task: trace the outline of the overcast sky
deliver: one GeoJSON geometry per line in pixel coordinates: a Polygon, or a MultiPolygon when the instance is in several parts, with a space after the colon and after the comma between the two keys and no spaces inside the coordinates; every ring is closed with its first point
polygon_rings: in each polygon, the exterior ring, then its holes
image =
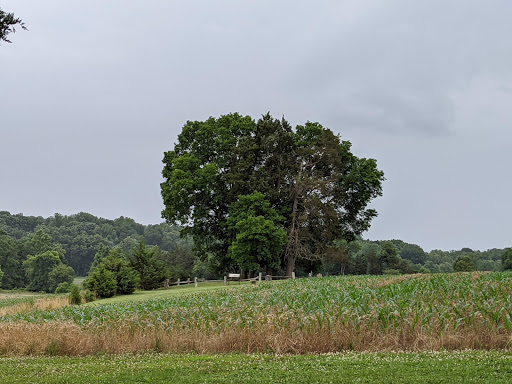
{"type": "Polygon", "coordinates": [[[239,0],[183,0],[110,1],[0,0],[0,8],[22,18],[29,30],[9,35],[12,44],[0,44],[0,210],[47,217],[56,213],[71,214],[83,211],[111,219],[124,215],[146,224],[162,222],[160,188],[163,152],[171,149],[185,122],[236,112],[256,118],[268,111],[277,118],[283,116],[294,125],[315,120],[352,142],[355,155],[375,158],[386,177],[383,195],[371,204],[379,213],[365,239],[399,239],[421,245],[425,250],[470,248],[480,249],[512,247],[511,151],[512,145],[512,6],[511,0],[319,0],[315,1],[239,0]]]}

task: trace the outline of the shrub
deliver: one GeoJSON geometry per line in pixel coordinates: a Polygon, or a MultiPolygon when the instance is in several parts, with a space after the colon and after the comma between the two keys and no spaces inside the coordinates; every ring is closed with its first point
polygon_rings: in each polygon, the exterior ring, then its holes
{"type": "Polygon", "coordinates": [[[138,286],[140,281],[139,274],[134,269],[129,266],[128,262],[120,252],[116,249],[113,249],[107,257],[102,260],[99,267],[103,267],[112,272],[116,281],[116,294],[132,294],[138,286]]]}
{"type": "Polygon", "coordinates": [[[69,298],[70,304],[75,305],[79,305],[82,303],[82,299],[80,293],[80,289],[77,285],[73,284],[72,284],[70,289],[70,293],[69,298]]]}
{"type": "Polygon", "coordinates": [[[83,299],[86,303],[91,302],[95,300],[94,293],[87,289],[82,292],[82,297],[83,299]]]}
{"type": "Polygon", "coordinates": [[[138,274],[140,278],[140,282],[139,284],[140,288],[146,290],[155,289],[161,287],[163,282],[167,277],[167,271],[159,248],[155,247],[147,248],[144,242],[140,241],[137,247],[134,248],[131,255],[128,259],[130,265],[138,274]]]}
{"type": "Polygon", "coordinates": [[[55,291],[59,284],[65,282],[71,285],[75,277],[75,273],[72,267],[66,265],[61,263],[52,269],[48,274],[48,285],[51,292],[55,291]]]}
{"type": "Polygon", "coordinates": [[[116,294],[117,286],[117,282],[115,276],[113,272],[106,269],[104,265],[101,265],[93,270],[89,275],[87,279],[87,288],[93,292],[97,297],[102,298],[106,298],[114,296],[116,294]]]}
{"type": "Polygon", "coordinates": [[[97,265],[91,267],[89,274],[84,283],[85,287],[94,292],[95,295],[100,298],[110,297],[119,294],[132,294],[138,286],[140,281],[139,274],[129,264],[119,249],[116,248],[111,250],[108,254],[100,259],[96,257],[97,265]]]}
{"type": "Polygon", "coordinates": [[[55,290],[56,295],[57,294],[64,293],[69,293],[71,290],[71,284],[66,281],[59,284],[55,290]]]}

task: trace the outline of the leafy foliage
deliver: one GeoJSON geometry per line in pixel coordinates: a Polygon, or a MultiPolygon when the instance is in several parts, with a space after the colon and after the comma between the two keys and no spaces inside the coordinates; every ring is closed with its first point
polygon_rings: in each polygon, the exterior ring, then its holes
{"type": "Polygon", "coordinates": [[[0,265],[5,274],[2,283],[4,288],[11,289],[25,285],[25,276],[22,263],[23,259],[20,255],[21,244],[9,236],[6,231],[0,228],[0,265]]]}
{"type": "Polygon", "coordinates": [[[93,292],[100,298],[110,297],[116,294],[130,294],[134,292],[138,286],[140,279],[137,273],[130,265],[119,249],[108,250],[108,254],[104,255],[106,250],[101,246],[95,258],[96,265],[91,270],[85,282],[86,287],[93,292]],[[114,289],[112,289],[112,278],[114,282],[114,289]],[[104,278],[106,281],[99,281],[104,278]],[[104,273],[106,271],[111,273],[104,273]]]}
{"type": "Polygon", "coordinates": [[[115,278],[115,274],[104,266],[100,265],[100,266],[96,268],[90,272],[87,278],[86,283],[87,288],[95,294],[99,298],[106,298],[111,297],[115,295],[117,290],[117,282],[115,278]]]}
{"type": "Polygon", "coordinates": [[[70,304],[75,305],[80,305],[82,302],[82,298],[80,294],[80,289],[77,285],[73,284],[72,284],[69,291],[70,293],[69,298],[70,304]]]}
{"type": "Polygon", "coordinates": [[[453,266],[453,270],[456,272],[471,272],[476,270],[475,264],[469,255],[462,255],[458,257],[453,266]]]}
{"type": "Polygon", "coordinates": [[[112,220],[105,219],[83,212],[74,215],[66,216],[57,213],[52,217],[45,219],[41,217],[24,216],[20,214],[13,215],[5,211],[0,211],[0,263],[9,271],[6,277],[6,288],[22,287],[26,285],[22,263],[28,254],[35,254],[28,244],[28,240],[36,231],[40,231],[48,236],[52,243],[60,245],[62,255],[68,265],[72,267],[79,276],[85,276],[93,263],[94,257],[98,249],[102,245],[108,250],[114,247],[119,247],[128,255],[141,239],[145,239],[146,244],[159,246],[164,252],[173,251],[179,246],[183,250],[193,247],[190,239],[180,238],[179,229],[175,226],[163,223],[156,225],[143,226],[130,218],[122,217],[112,220]]]}
{"type": "Polygon", "coordinates": [[[55,290],[55,293],[58,294],[65,293],[69,293],[71,289],[72,286],[73,285],[67,282],[62,282],[61,284],[60,282],[55,290]]]}
{"type": "Polygon", "coordinates": [[[6,38],[10,33],[14,33],[16,30],[16,26],[18,26],[25,30],[27,29],[24,24],[20,18],[16,18],[13,13],[5,13],[0,7],[0,40],[5,42],[10,43],[12,42],[6,38]]]}
{"type": "MultiPolygon", "coordinates": [[[[259,190],[279,216],[284,216],[283,227],[289,236],[282,255],[272,255],[270,267],[277,267],[276,258],[282,256],[289,275],[293,271],[298,258],[320,258],[333,241],[340,238],[350,239],[368,228],[376,212],[365,207],[370,201],[381,194],[382,172],[377,169],[375,159],[359,159],[350,152],[350,144],[317,123],[308,123],[293,130],[286,120],[273,119],[268,113],[256,122],[250,117],[234,113],[205,121],[186,122],[173,150],[165,153],[163,175],[165,180],[161,185],[165,208],[162,214],[168,221],[186,226],[185,232],[194,236],[197,253],[204,259],[213,254],[221,270],[227,270],[238,257],[233,252],[240,244],[229,250],[234,240],[233,227],[226,223],[239,196],[248,196],[259,190]]],[[[253,268],[259,262],[249,263],[244,259],[243,264],[253,268]]],[[[263,223],[254,223],[261,227],[263,223]]]]}
{"type": "Polygon", "coordinates": [[[157,247],[153,247],[148,249],[143,241],[140,241],[137,247],[133,250],[132,254],[128,257],[129,265],[138,273],[140,280],[140,288],[145,290],[154,289],[162,286],[163,281],[167,278],[169,272],[163,262],[162,257],[157,247]]]}
{"type": "Polygon", "coordinates": [[[507,248],[503,253],[501,258],[502,264],[504,270],[511,270],[512,268],[512,248],[507,248]]]}
{"type": "Polygon", "coordinates": [[[264,195],[258,192],[255,192],[249,195],[240,196],[238,201],[231,206],[229,210],[229,217],[227,221],[228,230],[233,240],[228,250],[228,256],[233,259],[242,270],[247,270],[251,271],[258,270],[263,266],[268,266],[275,269],[280,268],[280,255],[284,246],[287,241],[287,236],[285,231],[281,225],[283,219],[274,209],[270,208],[270,203],[266,200],[264,195]]]}
{"type": "Polygon", "coordinates": [[[48,274],[48,281],[49,291],[58,293],[60,292],[56,292],[57,288],[63,283],[68,285],[72,283],[75,276],[74,270],[70,267],[62,263],[52,269],[48,274]]]}
{"type": "Polygon", "coordinates": [[[27,289],[35,291],[54,292],[59,283],[66,281],[71,282],[74,276],[74,272],[71,268],[64,265],[57,251],[47,251],[33,256],[29,256],[23,263],[29,283],[27,289]]]}

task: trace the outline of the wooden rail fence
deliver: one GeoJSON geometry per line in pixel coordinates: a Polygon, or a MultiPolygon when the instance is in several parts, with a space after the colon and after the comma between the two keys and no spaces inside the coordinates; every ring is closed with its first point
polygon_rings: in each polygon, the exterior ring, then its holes
{"type": "Polygon", "coordinates": [[[251,282],[252,284],[261,283],[261,281],[285,280],[286,279],[296,279],[294,271],[291,277],[287,276],[279,276],[265,275],[265,276],[261,273],[256,277],[245,279],[241,279],[239,274],[229,274],[224,276],[223,280],[206,280],[208,279],[194,277],[194,279],[189,278],[186,280],[182,280],[178,278],[176,282],[171,282],[168,278],[164,283],[164,288],[168,289],[172,286],[176,286],[194,284],[197,288],[199,283],[223,283],[228,286],[230,281],[245,282],[251,282]]]}

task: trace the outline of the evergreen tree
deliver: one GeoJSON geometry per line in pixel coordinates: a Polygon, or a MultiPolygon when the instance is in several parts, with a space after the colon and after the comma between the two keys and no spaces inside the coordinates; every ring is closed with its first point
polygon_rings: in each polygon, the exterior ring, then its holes
{"type": "Polygon", "coordinates": [[[136,248],[133,249],[132,253],[128,258],[129,264],[134,270],[138,272],[140,280],[140,289],[149,290],[161,287],[164,281],[167,277],[169,273],[162,260],[162,256],[158,247],[147,248],[143,240],[141,240],[136,248]]]}

